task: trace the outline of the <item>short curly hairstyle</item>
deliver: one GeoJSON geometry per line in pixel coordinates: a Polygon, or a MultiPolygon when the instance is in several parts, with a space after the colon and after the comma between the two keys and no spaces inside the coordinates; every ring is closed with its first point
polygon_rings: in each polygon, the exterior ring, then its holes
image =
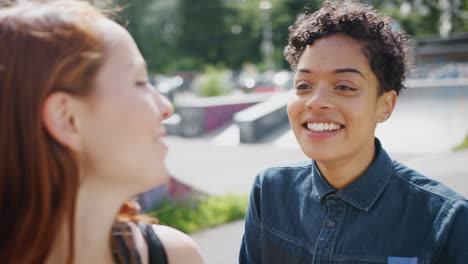
{"type": "Polygon", "coordinates": [[[404,84],[406,72],[409,67],[409,62],[407,54],[408,46],[408,35],[402,31],[393,31],[391,27],[392,18],[385,16],[380,16],[375,9],[370,6],[350,1],[338,2],[325,1],[319,10],[313,13],[305,12],[299,15],[294,25],[289,27],[289,41],[284,50],[284,55],[293,70],[296,70],[299,60],[306,46],[313,44],[315,40],[327,37],[334,34],[343,33],[359,41],[362,45],[362,49],[364,54],[369,60],[372,71],[376,76],[379,82],[378,94],[380,95],[388,91],[395,90],[398,95],[401,90],[405,88],[404,84]]]}

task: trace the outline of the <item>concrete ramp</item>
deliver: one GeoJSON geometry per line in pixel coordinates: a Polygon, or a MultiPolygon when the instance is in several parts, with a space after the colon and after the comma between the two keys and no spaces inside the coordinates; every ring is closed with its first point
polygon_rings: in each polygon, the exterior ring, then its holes
{"type": "Polygon", "coordinates": [[[385,148],[392,153],[415,153],[419,154],[428,153],[437,153],[450,152],[453,147],[462,142],[464,138],[468,135],[468,80],[462,80],[457,81],[437,80],[421,80],[420,82],[414,81],[408,85],[411,87],[404,91],[398,100],[395,110],[390,119],[381,124],[377,127],[376,134],[381,140],[385,148]]]}

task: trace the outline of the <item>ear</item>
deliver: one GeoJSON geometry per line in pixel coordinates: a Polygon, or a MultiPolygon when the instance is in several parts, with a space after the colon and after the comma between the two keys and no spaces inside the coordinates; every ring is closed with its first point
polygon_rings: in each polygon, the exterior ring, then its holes
{"type": "Polygon", "coordinates": [[[61,144],[73,151],[77,151],[80,150],[80,139],[77,125],[75,121],[75,114],[73,110],[76,99],[69,94],[64,92],[54,92],[47,97],[43,106],[42,113],[41,112],[42,121],[48,133],[61,144]]]}
{"type": "Polygon", "coordinates": [[[387,120],[391,115],[394,109],[396,103],[397,97],[396,91],[392,90],[387,92],[386,92],[379,97],[378,99],[378,103],[376,117],[376,122],[381,123],[387,120]]]}

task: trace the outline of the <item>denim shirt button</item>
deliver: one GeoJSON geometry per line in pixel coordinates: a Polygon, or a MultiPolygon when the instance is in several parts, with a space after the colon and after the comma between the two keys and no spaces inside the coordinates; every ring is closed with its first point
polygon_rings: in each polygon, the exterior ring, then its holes
{"type": "Polygon", "coordinates": [[[336,224],[336,222],[332,220],[331,220],[329,220],[327,224],[329,226],[327,227],[334,228],[336,224]]]}

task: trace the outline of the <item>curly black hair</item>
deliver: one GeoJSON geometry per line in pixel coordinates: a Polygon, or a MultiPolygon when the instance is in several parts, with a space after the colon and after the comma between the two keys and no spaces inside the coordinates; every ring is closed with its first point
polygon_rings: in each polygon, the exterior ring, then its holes
{"type": "Polygon", "coordinates": [[[289,27],[289,41],[284,50],[284,55],[293,70],[296,70],[300,58],[306,46],[313,44],[315,40],[327,37],[334,34],[343,33],[359,41],[362,45],[362,49],[364,54],[369,60],[371,68],[379,81],[379,96],[387,91],[395,90],[399,94],[404,85],[406,72],[409,66],[409,62],[407,54],[408,46],[408,35],[402,31],[397,32],[392,30],[391,25],[392,19],[387,16],[380,16],[373,7],[351,1],[337,2],[326,1],[320,9],[314,13],[306,12],[299,15],[294,25],[289,27]]]}

